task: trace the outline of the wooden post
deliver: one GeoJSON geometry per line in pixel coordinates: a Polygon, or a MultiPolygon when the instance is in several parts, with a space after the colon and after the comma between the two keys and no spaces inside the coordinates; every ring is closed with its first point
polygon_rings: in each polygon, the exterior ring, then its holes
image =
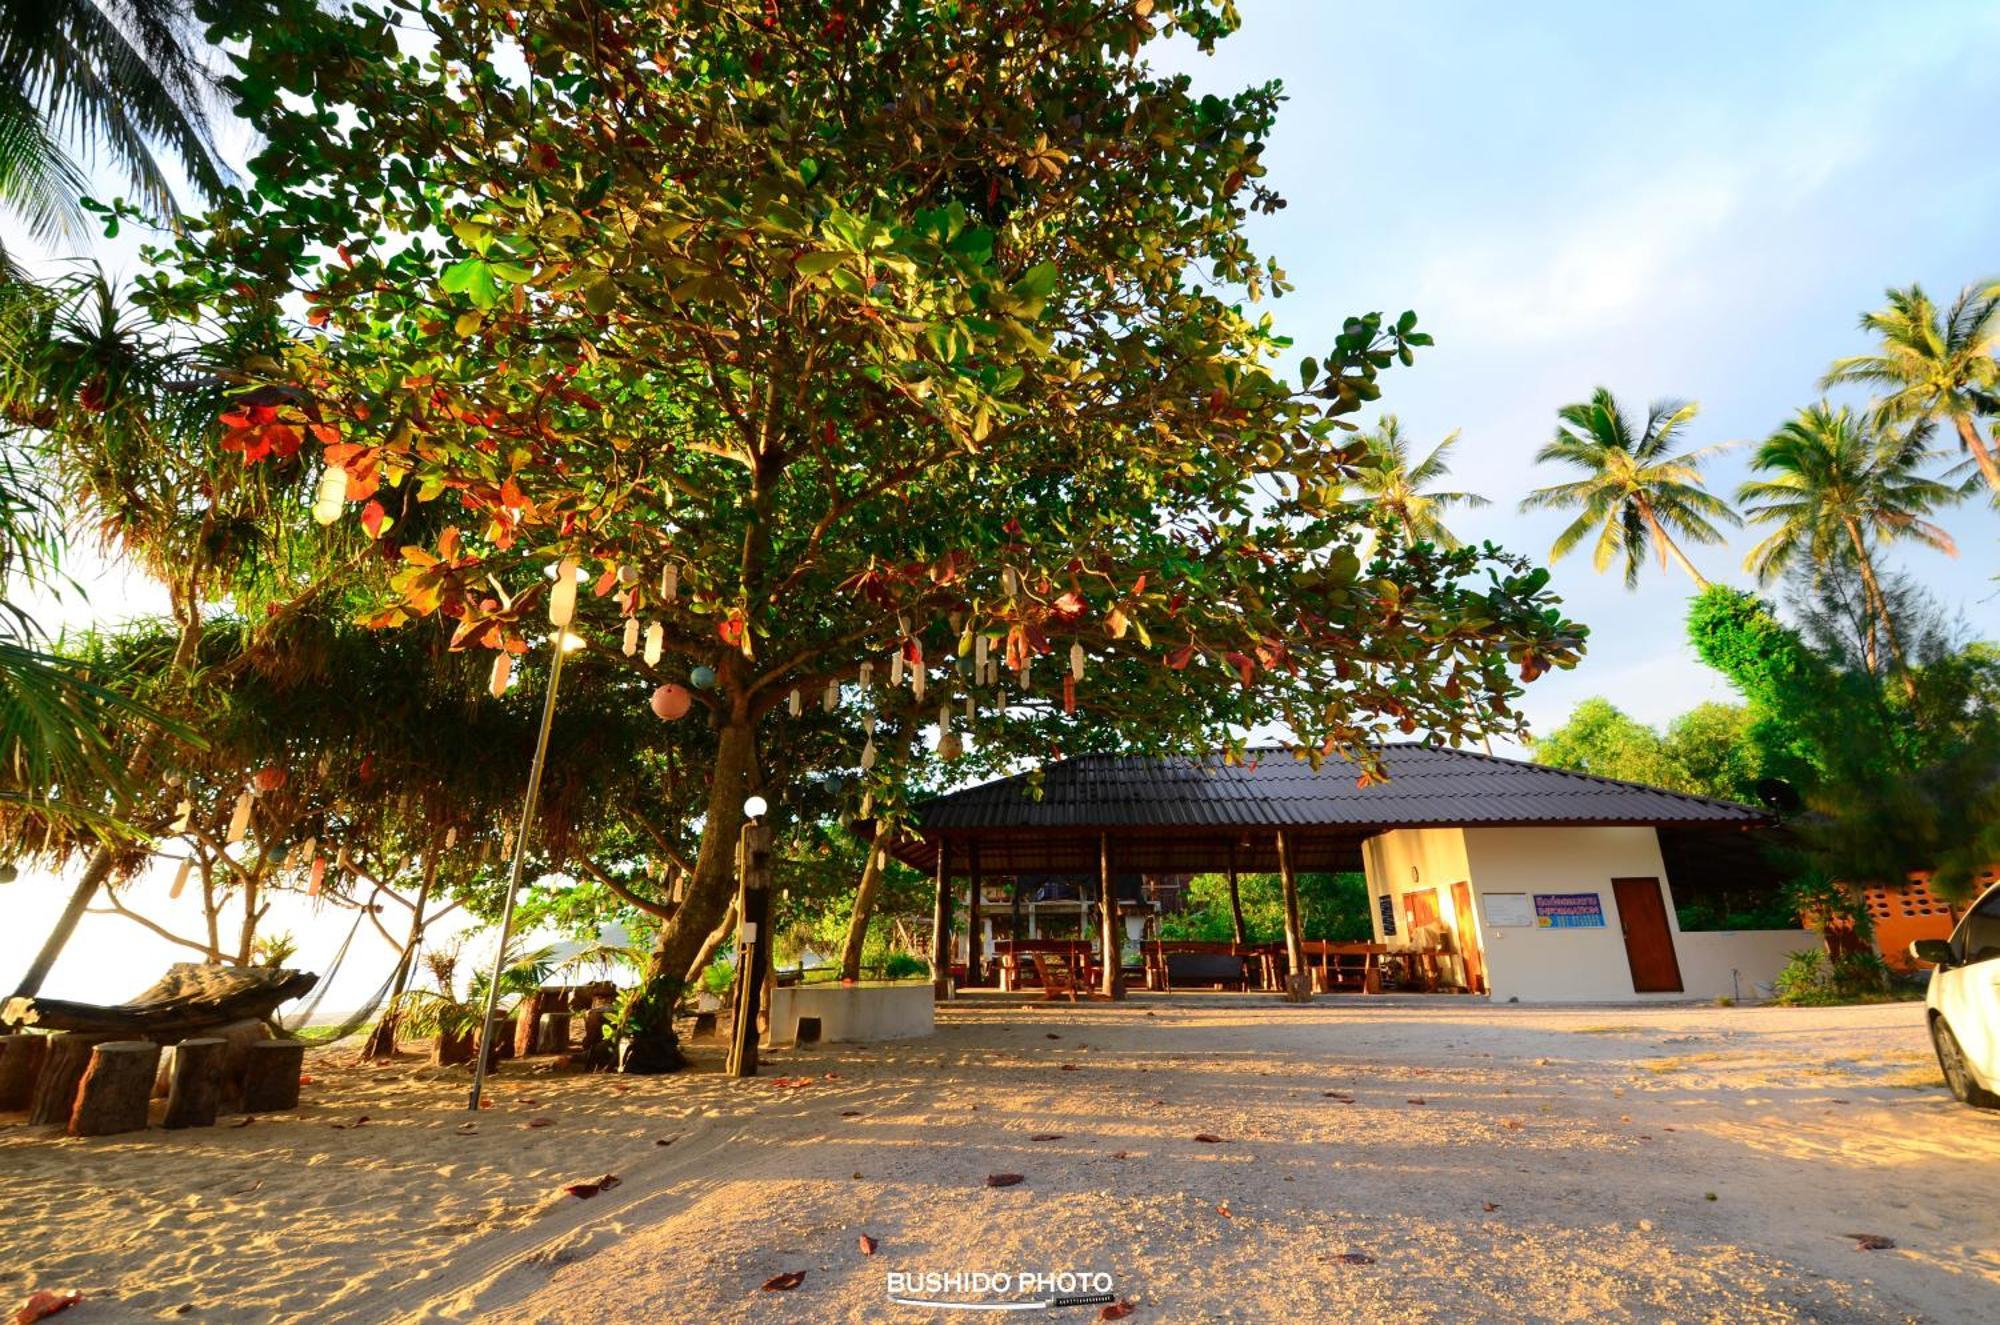
{"type": "Polygon", "coordinates": [[[968,946],[967,983],[971,988],[984,985],[984,962],[981,905],[981,875],[977,842],[968,843],[968,946]]]}
{"type": "Polygon", "coordinates": [[[1232,840],[1227,846],[1227,883],[1234,938],[1234,942],[1239,945],[1246,943],[1246,932],[1239,889],[1236,843],[1232,840]]]}
{"type": "Polygon", "coordinates": [[[225,1061],[230,1042],[218,1036],[183,1040],[173,1048],[170,1085],[163,1125],[170,1129],[213,1126],[220,1106],[225,1061]]]}
{"type": "Polygon", "coordinates": [[[1100,909],[1103,968],[1101,991],[1107,998],[1117,1000],[1125,997],[1122,969],[1123,926],[1116,884],[1112,874],[1108,833],[1100,833],[1100,880],[1101,886],[1100,909]]]}
{"type": "Polygon", "coordinates": [[[286,1112],[297,1108],[305,1047],[304,1041],[273,1039],[249,1045],[244,1057],[243,1091],[241,1108],[244,1113],[286,1112]]]}
{"type": "Polygon", "coordinates": [[[81,1079],[67,1129],[71,1136],[92,1137],[146,1129],[153,1082],[158,1066],[161,1046],[150,1041],[107,1041],[93,1047],[87,1068],[81,1079]]]}
{"type": "Polygon", "coordinates": [[[942,1001],[948,997],[950,986],[950,973],[952,900],[949,867],[949,839],[941,833],[938,839],[931,960],[935,1000],[942,1001]]]}
{"type": "Polygon", "coordinates": [[[34,1086],[45,1059],[49,1037],[44,1035],[17,1033],[0,1036],[0,1112],[25,1110],[33,1097],[34,1086]]]}
{"type": "Polygon", "coordinates": [[[1304,959],[1303,940],[1295,878],[1286,834],[1280,829],[1275,836],[1283,896],[1285,935],[1287,954],[1287,988],[1292,989],[1301,975],[1306,975],[1302,997],[1295,997],[1294,1001],[1307,1001],[1310,997],[1310,978],[1306,971],[1304,959]]]}
{"type": "Polygon", "coordinates": [[[525,996],[517,1006],[514,1033],[514,1053],[517,1058],[524,1058],[539,1052],[540,1028],[545,999],[544,991],[538,989],[525,996]]]}
{"type": "Polygon", "coordinates": [[[758,1012],[769,956],[768,920],[771,864],[771,835],[768,826],[754,819],[744,825],[740,839],[739,950],[731,1049],[727,1066],[729,1076],[747,1077],[756,1075],[758,1063],[758,1012]]]}
{"type": "Polygon", "coordinates": [[[116,1038],[109,1035],[66,1032],[50,1037],[45,1059],[31,1096],[28,1122],[33,1125],[66,1124],[72,1113],[79,1084],[88,1066],[94,1046],[116,1038]]]}

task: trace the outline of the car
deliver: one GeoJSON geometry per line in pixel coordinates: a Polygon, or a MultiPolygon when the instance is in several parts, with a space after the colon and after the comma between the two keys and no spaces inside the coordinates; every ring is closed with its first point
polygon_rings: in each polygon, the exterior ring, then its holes
{"type": "Polygon", "coordinates": [[[1952,1093],[1960,1101],[1979,1108],[2000,1109],[2000,883],[1985,892],[1959,922],[1949,939],[1919,939],[1910,945],[1912,959],[1934,967],[1926,997],[1928,1026],[1941,1070],[1952,1093]]]}

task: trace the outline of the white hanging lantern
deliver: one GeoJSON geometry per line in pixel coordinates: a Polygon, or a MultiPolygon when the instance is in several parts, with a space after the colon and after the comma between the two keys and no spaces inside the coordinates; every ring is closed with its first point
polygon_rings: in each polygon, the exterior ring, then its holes
{"type": "Polygon", "coordinates": [[[788,713],[791,717],[796,718],[802,715],[802,696],[798,688],[794,687],[790,692],[787,702],[788,713]]]}
{"type": "Polygon", "coordinates": [[[181,799],[177,806],[176,817],[171,828],[171,832],[177,835],[187,832],[191,823],[192,803],[189,799],[181,799]]]}
{"type": "Polygon", "coordinates": [[[984,676],[986,670],[990,648],[990,641],[988,636],[982,633],[975,637],[974,644],[974,673],[976,678],[984,676]]]}
{"type": "Polygon", "coordinates": [[[962,737],[956,732],[946,732],[939,740],[937,752],[941,760],[954,761],[961,757],[964,749],[962,737]]]}
{"type": "Polygon", "coordinates": [[[294,859],[301,858],[310,859],[317,854],[318,845],[316,836],[309,836],[300,846],[294,859]]]}
{"type": "Polygon", "coordinates": [[[497,698],[503,695],[508,685],[512,669],[512,655],[503,651],[495,655],[489,681],[489,693],[497,698]]]}
{"type": "Polygon", "coordinates": [[[564,558],[558,565],[554,585],[549,598],[549,619],[551,624],[559,628],[567,627],[573,620],[576,606],[578,565],[574,558],[564,558]]]}
{"type": "Polygon", "coordinates": [[[312,515],[315,522],[323,527],[330,525],[339,519],[345,507],[349,475],[343,466],[334,465],[328,467],[321,476],[316,487],[312,515]]]}
{"type": "Polygon", "coordinates": [[[1072,644],[1070,652],[1070,671],[1073,678],[1078,681],[1083,680],[1086,660],[1084,647],[1079,642],[1072,644]]]}
{"type": "Polygon", "coordinates": [[[862,716],[861,724],[865,734],[871,737],[877,729],[878,717],[873,713],[867,713],[862,716]]]}
{"type": "Polygon", "coordinates": [[[1017,684],[1019,689],[1025,693],[1031,689],[1032,683],[1031,662],[1025,657],[1017,671],[1017,684]]]}
{"type": "Polygon", "coordinates": [[[644,660],[648,666],[658,665],[663,655],[664,643],[664,628],[662,622],[654,621],[648,625],[645,633],[644,660]]]}
{"type": "Polygon", "coordinates": [[[455,846],[458,838],[458,828],[454,825],[448,829],[444,841],[444,847],[448,850],[455,846]]]}
{"type": "Polygon", "coordinates": [[[838,682],[829,680],[825,689],[822,702],[824,712],[831,714],[838,708],[840,697],[840,688],[838,682]]]}
{"type": "Polygon", "coordinates": [[[950,733],[952,725],[952,708],[948,702],[940,707],[938,719],[938,725],[941,733],[950,733]]]}
{"type": "Polygon", "coordinates": [[[1003,585],[1005,594],[1011,598],[1017,595],[1019,587],[1019,577],[1012,567],[1003,568],[1003,585]]]}
{"type": "Polygon", "coordinates": [[[923,665],[920,657],[916,664],[911,668],[911,685],[913,697],[920,702],[923,700],[926,688],[927,669],[923,665]]]}
{"type": "Polygon", "coordinates": [[[859,664],[858,682],[861,688],[866,689],[872,686],[873,670],[873,662],[865,660],[859,664]]]}
{"type": "Polygon", "coordinates": [[[900,647],[891,655],[890,676],[890,686],[900,686],[903,680],[904,668],[904,656],[900,647]]]}
{"type": "Polygon", "coordinates": [[[635,656],[639,646],[641,623],[637,617],[628,617],[623,626],[622,652],[625,657],[635,656]]]}
{"type": "Polygon", "coordinates": [[[251,793],[247,789],[239,794],[228,825],[225,843],[234,844],[242,841],[247,834],[252,812],[253,800],[251,793]]]}
{"type": "Polygon", "coordinates": [[[863,771],[871,771],[877,761],[877,749],[871,737],[864,745],[860,758],[860,766],[863,771]]]}
{"type": "Polygon", "coordinates": [[[192,856],[182,858],[170,888],[169,900],[177,899],[182,893],[189,879],[194,862],[192,856]]]}
{"type": "Polygon", "coordinates": [[[664,602],[671,603],[677,601],[678,585],[678,570],[676,565],[670,562],[662,568],[660,583],[660,593],[664,602]]]}

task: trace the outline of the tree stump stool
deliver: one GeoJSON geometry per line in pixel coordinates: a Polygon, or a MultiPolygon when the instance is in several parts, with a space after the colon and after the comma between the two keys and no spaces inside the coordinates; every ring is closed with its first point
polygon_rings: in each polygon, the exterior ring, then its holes
{"type": "Polygon", "coordinates": [[[26,1110],[33,1097],[35,1084],[45,1060],[49,1037],[44,1035],[19,1033],[0,1036],[0,1112],[26,1110]]]}
{"type": "Polygon", "coordinates": [[[692,1040],[711,1040],[716,1038],[718,1026],[717,1012],[712,1011],[696,1012],[691,1033],[692,1040]]]}
{"type": "Polygon", "coordinates": [[[171,1079],[163,1125],[169,1129],[213,1126],[220,1108],[229,1042],[220,1036],[184,1040],[172,1049],[171,1079]]]}
{"type": "Polygon", "coordinates": [[[31,1096],[28,1122],[35,1125],[67,1124],[74,1107],[78,1086],[89,1064],[91,1052],[96,1045],[115,1039],[112,1035],[68,1032],[50,1036],[43,1063],[31,1096]]]}
{"type": "Polygon", "coordinates": [[[559,1054],[568,1052],[570,1039],[571,1014],[566,1011],[544,1013],[541,1019],[540,1032],[536,1038],[536,1052],[542,1054],[559,1054]]]}
{"type": "Polygon", "coordinates": [[[101,1136],[146,1129],[152,1089],[161,1047],[150,1041],[105,1041],[94,1046],[76,1092],[74,1107],[68,1121],[68,1134],[79,1137],[101,1136]]]}
{"type": "Polygon", "coordinates": [[[513,1043],[515,1057],[525,1058],[537,1052],[541,1015],[547,998],[542,992],[538,991],[525,996],[516,1008],[513,1043]]]}
{"type": "Polygon", "coordinates": [[[606,1036],[607,1024],[611,1008],[604,1006],[597,1006],[586,1010],[583,1025],[582,1067],[585,1072],[609,1071],[616,1063],[615,1040],[606,1036]]]}
{"type": "Polygon", "coordinates": [[[250,1045],[244,1059],[241,1111],[247,1113],[287,1112],[297,1108],[305,1047],[304,1041],[273,1039],[250,1045]]]}

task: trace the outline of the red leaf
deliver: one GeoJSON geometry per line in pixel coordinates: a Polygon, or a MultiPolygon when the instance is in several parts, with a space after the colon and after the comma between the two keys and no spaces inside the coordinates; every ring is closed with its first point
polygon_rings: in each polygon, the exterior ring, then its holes
{"type": "Polygon", "coordinates": [[[800,1286],[805,1276],[805,1271],[789,1271],[780,1274],[766,1281],[762,1286],[762,1291],[770,1292],[777,1291],[790,1291],[800,1286]]]}
{"type": "Polygon", "coordinates": [[[1219,1144],[1223,1143],[1224,1139],[1216,1135],[1204,1132],[1196,1134],[1193,1138],[1194,1141],[1209,1144],[1219,1144]]]}
{"type": "Polygon", "coordinates": [[[1195,648],[1191,644],[1171,651],[1166,656],[1166,665],[1173,670],[1183,670],[1189,665],[1195,648]]]}
{"type": "Polygon", "coordinates": [[[1133,1314],[1137,1306],[1129,1300],[1122,1300],[1117,1302],[1104,1305],[1096,1318],[1100,1321],[1110,1321],[1122,1319],[1133,1314]]]}
{"type": "Polygon", "coordinates": [[[1049,1133],[1038,1133],[1031,1135],[1030,1140],[1036,1142],[1046,1142],[1055,1141],[1063,1139],[1063,1134],[1049,1133]]]}
{"type": "Polygon", "coordinates": [[[601,1192],[618,1186],[621,1180],[614,1174],[607,1174],[594,1181],[579,1182],[563,1186],[563,1191],[580,1199],[590,1199],[601,1192]]]}
{"type": "Polygon", "coordinates": [[[987,1186],[996,1188],[1013,1186],[1024,1182],[1024,1175],[1015,1173],[996,1173],[988,1175],[985,1181],[987,1186]]]}
{"type": "Polygon", "coordinates": [[[361,523],[371,538],[379,538],[387,514],[380,502],[370,500],[361,513],[361,523]]]}
{"type": "Polygon", "coordinates": [[[31,1325],[80,1303],[84,1299],[81,1293],[59,1293],[47,1290],[37,1290],[16,1310],[12,1318],[14,1325],[31,1325]]]}
{"type": "Polygon", "coordinates": [[[528,1129],[535,1129],[544,1128],[555,1125],[555,1119],[544,1117],[535,1117],[528,1120],[525,1125],[528,1129]]]}
{"type": "Polygon", "coordinates": [[[1233,1215],[1225,1201],[1215,1207],[1218,1214],[1225,1218],[1233,1218],[1233,1215]]]}
{"type": "Polygon", "coordinates": [[[878,1244],[876,1239],[866,1234],[861,1234],[858,1238],[858,1246],[860,1253],[865,1256],[871,1256],[876,1253],[878,1244]]]}

